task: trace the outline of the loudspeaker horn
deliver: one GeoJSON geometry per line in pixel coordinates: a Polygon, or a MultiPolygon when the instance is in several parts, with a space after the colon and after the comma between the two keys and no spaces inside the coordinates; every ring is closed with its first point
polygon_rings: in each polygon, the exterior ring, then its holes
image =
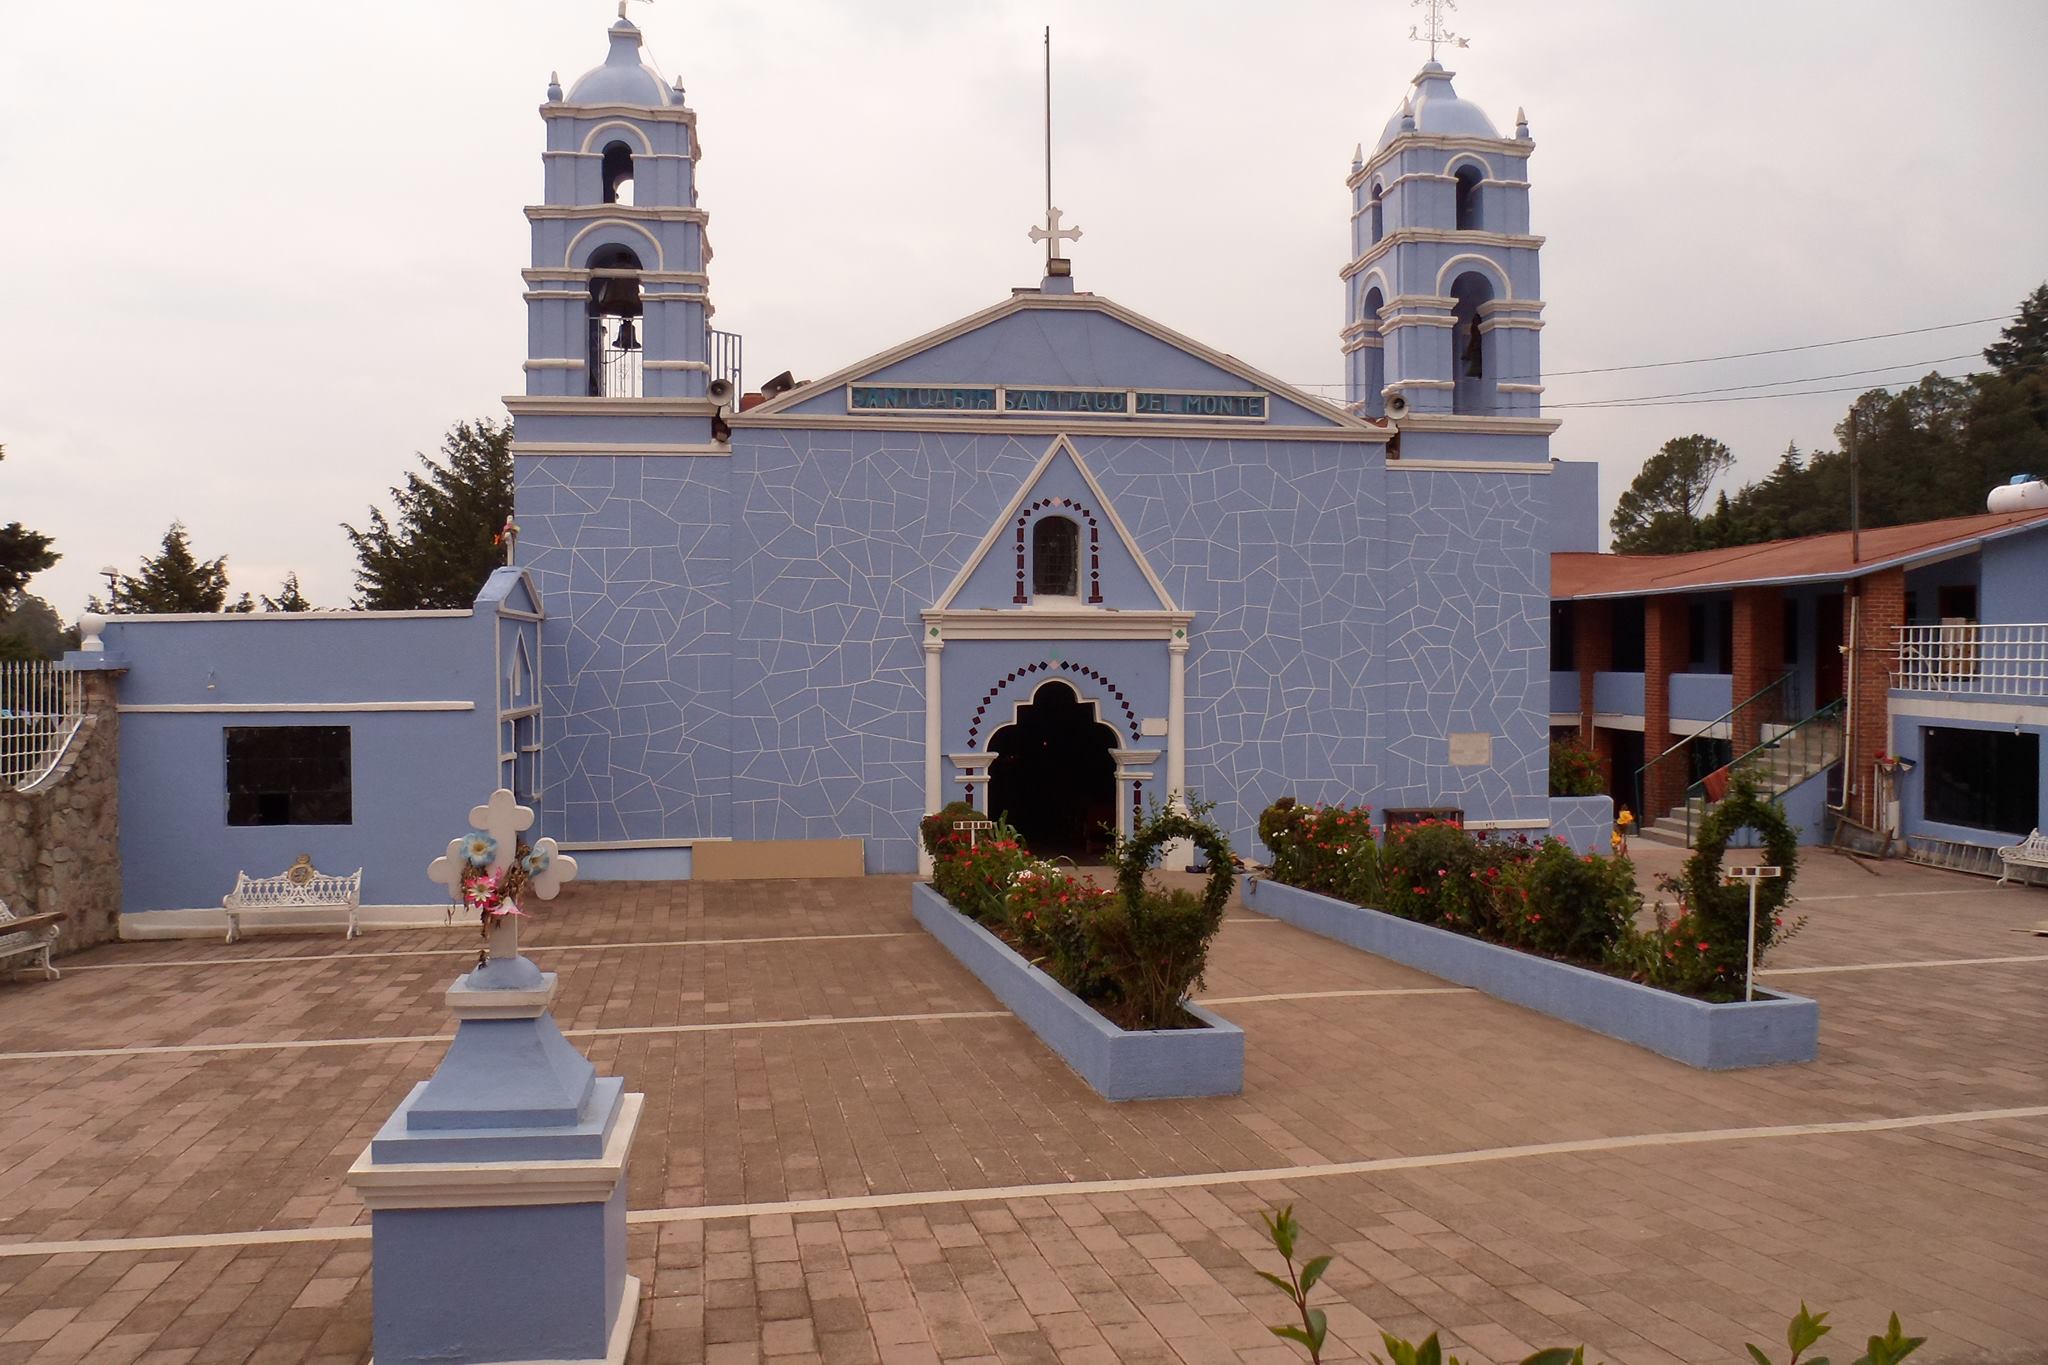
{"type": "Polygon", "coordinates": [[[711,381],[708,390],[708,395],[712,401],[721,405],[729,404],[734,392],[734,386],[728,378],[720,377],[711,381]]]}

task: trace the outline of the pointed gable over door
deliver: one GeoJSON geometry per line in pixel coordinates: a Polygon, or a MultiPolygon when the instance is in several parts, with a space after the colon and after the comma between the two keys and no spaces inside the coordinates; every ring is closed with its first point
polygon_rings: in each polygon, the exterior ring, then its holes
{"type": "Polygon", "coordinates": [[[1123,611],[1176,611],[1170,594],[1129,533],[1127,527],[1070,440],[1064,435],[1055,438],[933,608],[937,610],[1008,609],[1091,607],[1123,611]],[[1057,537],[1047,536],[1040,525],[1050,517],[1070,521],[1075,555],[1072,594],[1045,591],[1038,556],[1049,551],[1057,537]]]}

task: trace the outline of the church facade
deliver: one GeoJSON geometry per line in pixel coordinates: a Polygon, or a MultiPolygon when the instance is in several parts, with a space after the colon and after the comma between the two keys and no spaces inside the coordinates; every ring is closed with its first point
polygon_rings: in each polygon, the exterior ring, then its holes
{"type": "MultiPolygon", "coordinates": [[[[738,338],[716,328],[697,113],[643,58],[636,26],[621,19],[602,65],[546,92],[541,203],[532,206],[524,393],[514,395],[517,553],[470,611],[111,619],[95,667],[124,670],[121,728],[125,933],[204,932],[238,871],[264,874],[305,855],[325,871],[361,867],[365,922],[439,922],[423,861],[493,778],[539,809],[542,829],[578,855],[585,879],[918,870],[917,820],[953,799],[1011,818],[1035,848],[1087,860],[1154,803],[1199,802],[1254,857],[1257,812],[1276,797],[1458,813],[1470,825],[1540,834],[1548,828],[1550,553],[1595,547],[1592,467],[1552,462],[1541,408],[1539,238],[1529,234],[1527,123],[1505,138],[1432,61],[1349,173],[1351,257],[1339,270],[1346,401],[1310,396],[1077,283],[1069,262],[1050,251],[1044,278],[962,318],[804,383],[781,375],[747,396],[736,386],[738,338]]],[[[1037,235],[1065,241],[1056,213],[1037,235]]]]}
{"type": "Polygon", "coordinates": [[[673,876],[700,840],[860,839],[868,871],[913,871],[915,820],[954,798],[1009,816],[1036,842],[1082,854],[1151,801],[1201,799],[1247,848],[1259,808],[1276,796],[1462,810],[1468,820],[1532,829],[1545,825],[1550,430],[1540,413],[1538,239],[1528,234],[1528,127],[1504,139],[1432,61],[1351,179],[1354,258],[1342,269],[1349,401],[1339,406],[1298,391],[1090,291],[1060,269],[973,315],[742,410],[722,389],[709,308],[708,215],[696,198],[697,116],[639,54],[639,31],[619,20],[606,63],[547,100],[546,202],[534,207],[526,394],[513,398],[520,559],[550,611],[542,632],[547,822],[567,840],[673,876]]]}

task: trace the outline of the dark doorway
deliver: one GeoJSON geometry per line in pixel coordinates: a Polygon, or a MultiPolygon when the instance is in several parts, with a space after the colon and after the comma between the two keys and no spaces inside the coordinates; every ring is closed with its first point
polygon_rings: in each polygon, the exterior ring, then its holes
{"type": "Polygon", "coordinates": [[[1607,730],[1612,748],[1612,771],[1609,794],[1618,809],[1625,805],[1641,817],[1643,808],[1638,786],[1638,773],[1644,762],[1644,743],[1642,731],[1607,730]]]}
{"type": "Polygon", "coordinates": [[[1820,596],[1815,603],[1815,655],[1814,662],[1815,684],[1814,702],[1816,711],[1843,697],[1843,621],[1844,599],[1840,592],[1820,596]]]}
{"type": "Polygon", "coordinates": [[[1034,854],[1043,857],[1067,857],[1083,863],[1099,860],[1109,841],[1104,827],[1114,821],[1115,765],[1110,751],[1117,743],[1116,731],[1098,720],[1095,707],[1083,703],[1071,685],[1056,681],[1041,685],[1030,702],[1019,708],[1016,721],[995,731],[987,747],[997,755],[990,767],[989,808],[992,815],[1008,819],[1034,854]]]}

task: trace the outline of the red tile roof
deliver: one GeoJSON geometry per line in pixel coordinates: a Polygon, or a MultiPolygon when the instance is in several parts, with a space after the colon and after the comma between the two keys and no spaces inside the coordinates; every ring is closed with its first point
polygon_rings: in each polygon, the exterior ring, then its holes
{"type": "Polygon", "coordinates": [[[1859,557],[1851,560],[1848,531],[1728,548],[1667,555],[1632,555],[1576,552],[1552,554],[1552,596],[1556,599],[1655,594],[1716,589],[1751,584],[1843,580],[1882,568],[1908,564],[1975,547],[1984,540],[2033,523],[2048,523],[2048,509],[2016,513],[1982,514],[1866,530],[1861,535],[1859,557]]]}

